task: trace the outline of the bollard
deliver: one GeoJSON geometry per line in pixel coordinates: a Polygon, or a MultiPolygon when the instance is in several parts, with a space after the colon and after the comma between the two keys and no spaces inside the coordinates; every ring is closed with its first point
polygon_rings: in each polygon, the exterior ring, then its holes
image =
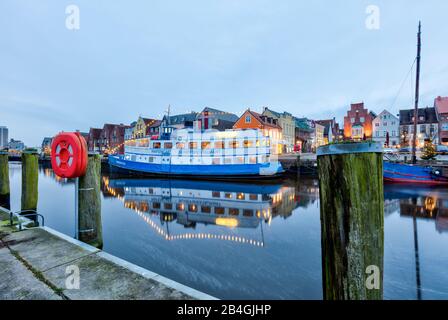
{"type": "Polygon", "coordinates": [[[8,152],[2,151],[0,151],[0,207],[3,207],[9,210],[10,208],[10,192],[9,171],[8,156],[8,152]]]}
{"type": "Polygon", "coordinates": [[[37,150],[29,149],[22,152],[22,187],[21,206],[21,210],[37,210],[38,198],[38,155],[37,150]]]}
{"type": "Polygon", "coordinates": [[[321,234],[323,290],[325,300],[381,300],[383,296],[384,219],[383,170],[383,158],[381,145],[374,143],[355,143],[351,144],[339,144],[326,146],[318,148],[318,165],[320,192],[321,234]]]}
{"type": "Polygon", "coordinates": [[[101,249],[103,245],[102,233],[101,212],[100,180],[101,170],[101,155],[94,153],[89,153],[87,169],[85,176],[79,178],[77,191],[78,226],[78,239],[84,242],[101,249]]]}

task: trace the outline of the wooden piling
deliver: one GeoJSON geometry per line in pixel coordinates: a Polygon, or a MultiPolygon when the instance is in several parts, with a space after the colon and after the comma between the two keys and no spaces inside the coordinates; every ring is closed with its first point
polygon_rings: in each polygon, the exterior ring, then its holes
{"type": "Polygon", "coordinates": [[[383,183],[383,159],[381,145],[373,143],[358,143],[356,144],[345,144],[331,145],[319,148],[318,153],[318,165],[320,192],[322,266],[324,300],[379,300],[383,298],[383,266],[384,244],[384,206],[383,183]]]}
{"type": "Polygon", "coordinates": [[[6,209],[10,209],[10,192],[9,171],[8,156],[8,152],[2,151],[0,151],[0,206],[6,208],[6,209]]]}
{"type": "Polygon", "coordinates": [[[100,182],[101,174],[101,157],[99,154],[89,153],[87,170],[85,176],[79,178],[78,187],[78,239],[82,241],[98,248],[102,248],[103,244],[102,233],[101,210],[100,182]]]}
{"type": "Polygon", "coordinates": [[[37,210],[38,198],[38,154],[36,150],[30,149],[22,152],[22,185],[21,206],[21,210],[37,210]]]}

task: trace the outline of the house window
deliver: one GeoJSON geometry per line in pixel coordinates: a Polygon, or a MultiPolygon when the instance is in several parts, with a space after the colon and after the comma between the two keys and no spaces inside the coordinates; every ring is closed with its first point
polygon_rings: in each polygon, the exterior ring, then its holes
{"type": "Polygon", "coordinates": [[[351,123],[355,123],[355,118],[351,118],[351,123]]]}
{"type": "Polygon", "coordinates": [[[245,118],[245,123],[251,123],[251,116],[249,115],[248,114],[245,118]]]}
{"type": "Polygon", "coordinates": [[[153,143],[153,148],[156,149],[160,149],[161,147],[161,143],[160,142],[157,142],[153,143]]]}
{"type": "Polygon", "coordinates": [[[172,145],[173,147],[172,143],[164,143],[164,148],[167,149],[172,149],[172,145]]]}
{"type": "Polygon", "coordinates": [[[220,165],[220,158],[213,158],[212,163],[214,165],[220,165]]]}
{"type": "Polygon", "coordinates": [[[197,149],[197,142],[190,142],[189,144],[189,148],[192,149],[197,149]]]}
{"type": "Polygon", "coordinates": [[[365,118],[363,117],[361,117],[360,120],[361,123],[364,123],[365,122],[365,118]]]}

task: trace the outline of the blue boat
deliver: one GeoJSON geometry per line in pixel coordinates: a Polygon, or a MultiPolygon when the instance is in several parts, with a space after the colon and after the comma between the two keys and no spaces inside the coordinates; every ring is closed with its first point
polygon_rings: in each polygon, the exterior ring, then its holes
{"type": "Polygon", "coordinates": [[[448,185],[448,177],[443,176],[441,171],[430,166],[411,165],[399,163],[384,162],[384,181],[394,183],[408,183],[426,185],[448,185]]]}
{"type": "Polygon", "coordinates": [[[262,131],[257,129],[241,130],[229,130],[225,131],[184,129],[168,130],[164,129],[164,134],[160,136],[129,140],[125,142],[125,151],[124,155],[109,156],[109,163],[112,169],[117,170],[149,174],[169,176],[212,177],[269,177],[276,176],[284,172],[283,168],[277,158],[278,143],[274,141],[262,131]]]}

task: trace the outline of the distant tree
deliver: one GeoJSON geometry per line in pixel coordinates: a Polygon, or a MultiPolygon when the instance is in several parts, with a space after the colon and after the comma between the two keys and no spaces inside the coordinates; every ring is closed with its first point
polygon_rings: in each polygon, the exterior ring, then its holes
{"type": "Polygon", "coordinates": [[[425,140],[425,142],[424,146],[422,150],[423,153],[421,157],[424,160],[431,160],[435,159],[437,155],[436,148],[431,139],[427,139],[429,140],[425,140]]]}

